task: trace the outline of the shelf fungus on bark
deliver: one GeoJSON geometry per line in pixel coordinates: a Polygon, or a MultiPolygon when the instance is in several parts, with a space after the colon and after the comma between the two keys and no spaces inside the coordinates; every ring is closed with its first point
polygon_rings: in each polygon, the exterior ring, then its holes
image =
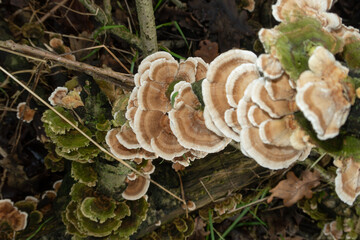
{"type": "Polygon", "coordinates": [[[335,190],[340,199],[347,204],[352,205],[357,197],[360,193],[360,163],[352,158],[344,159],[336,171],[337,175],[335,179],[335,190]]]}
{"type": "MultiPolygon", "coordinates": [[[[129,178],[126,179],[127,186],[125,190],[123,191],[122,196],[124,199],[129,200],[137,200],[143,197],[146,193],[148,189],[151,181],[142,176],[137,176],[135,180],[129,180],[129,178]]],[[[150,178],[150,175],[146,174],[146,176],[150,178]]]]}
{"type": "Polygon", "coordinates": [[[342,21],[340,17],[336,14],[327,12],[332,6],[336,1],[332,0],[319,1],[317,0],[278,0],[276,4],[272,6],[272,13],[275,19],[280,22],[287,21],[292,21],[297,18],[301,16],[309,16],[318,19],[326,30],[329,31],[335,30],[341,27],[342,21]]]}
{"type": "Polygon", "coordinates": [[[311,123],[319,139],[324,140],[338,136],[340,128],[345,122],[350,111],[351,103],[348,95],[342,81],[347,77],[348,69],[342,66],[334,57],[329,51],[322,47],[316,47],[309,59],[309,70],[302,73],[297,81],[297,86],[296,103],[305,116],[311,123]]]}
{"type": "MultiPolygon", "coordinates": [[[[226,88],[227,81],[232,71],[243,64],[249,63],[254,64],[257,58],[255,54],[249,51],[236,49],[238,50],[230,50],[218,56],[210,65],[205,79],[202,84],[202,94],[206,109],[209,113],[216,127],[223,135],[236,141],[240,140],[239,134],[230,127],[228,125],[225,120],[225,112],[232,108],[228,101],[228,96],[232,98],[231,104],[236,104],[236,98],[234,98],[234,94],[235,94],[230,87],[226,88]],[[231,90],[228,94],[225,89],[231,90]]],[[[231,85],[235,86],[235,82],[227,85],[231,85]]],[[[253,79],[253,76],[249,77],[253,79]]],[[[244,89],[240,89],[242,92],[244,89]]]]}
{"type": "Polygon", "coordinates": [[[175,85],[173,95],[177,94],[174,98],[174,108],[169,112],[170,126],[172,131],[181,145],[186,148],[210,153],[221,151],[229,143],[230,139],[219,136],[207,128],[205,124],[204,114],[201,108],[201,104],[193,91],[190,83],[182,81],[175,85]]]}
{"type": "Polygon", "coordinates": [[[30,123],[33,119],[36,111],[32,109],[28,106],[26,106],[26,102],[22,102],[17,105],[17,112],[16,114],[17,118],[25,122],[30,123]]]}
{"type": "Polygon", "coordinates": [[[27,220],[28,214],[25,212],[19,211],[17,207],[15,207],[13,202],[9,199],[2,199],[4,200],[0,200],[0,222],[1,224],[5,223],[9,225],[14,231],[18,231],[23,230],[26,228],[27,224],[27,220]]]}

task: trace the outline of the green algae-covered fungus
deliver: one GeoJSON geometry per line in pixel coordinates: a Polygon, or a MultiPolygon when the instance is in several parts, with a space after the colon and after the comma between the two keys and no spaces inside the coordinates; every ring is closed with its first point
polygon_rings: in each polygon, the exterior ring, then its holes
{"type": "Polygon", "coordinates": [[[115,199],[101,195],[93,188],[81,183],[75,183],[71,189],[70,195],[72,199],[67,206],[65,211],[62,215],[63,222],[66,226],[67,233],[73,235],[75,239],[81,239],[91,237],[94,239],[126,239],[135,232],[141,223],[145,220],[148,207],[147,201],[143,198],[136,201],[116,201],[115,199]]]}
{"type": "Polygon", "coordinates": [[[302,72],[308,69],[308,64],[309,52],[313,46],[323,46],[334,54],[342,50],[343,45],[343,41],[330,33],[324,29],[318,20],[310,17],[302,17],[292,22],[282,23],[273,29],[272,30],[272,37],[267,37],[263,38],[263,44],[265,48],[274,53],[281,63],[287,74],[289,74],[290,78],[296,80],[302,72]]]}
{"type": "Polygon", "coordinates": [[[92,187],[96,185],[97,181],[97,174],[94,168],[94,165],[90,163],[81,163],[73,161],[72,163],[71,172],[71,176],[76,180],[90,187],[92,187]]]}
{"type": "MultiPolygon", "coordinates": [[[[66,122],[53,111],[51,110],[46,110],[43,114],[42,118],[41,119],[48,127],[48,129],[56,135],[59,134],[65,134],[65,133],[73,128],[70,124],[66,122]]],[[[61,107],[57,106],[56,105],[55,110],[56,110],[65,117],[76,126],[78,126],[78,124],[73,117],[70,112],[61,107]]]]}

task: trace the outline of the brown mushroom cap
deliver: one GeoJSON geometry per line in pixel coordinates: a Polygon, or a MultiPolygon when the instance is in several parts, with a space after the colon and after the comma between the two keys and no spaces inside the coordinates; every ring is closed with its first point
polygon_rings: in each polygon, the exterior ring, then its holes
{"type": "Polygon", "coordinates": [[[155,152],[154,151],[151,146],[151,139],[155,137],[160,136],[159,135],[161,131],[160,121],[161,119],[164,115],[164,113],[160,111],[146,111],[139,109],[137,109],[134,119],[134,121],[133,130],[141,147],[148,151],[153,152],[155,152]]]}
{"type": "Polygon", "coordinates": [[[293,132],[296,127],[293,116],[291,114],[280,119],[269,119],[261,123],[259,127],[259,132],[261,140],[265,143],[281,147],[291,146],[290,138],[293,132]]]}
{"type": "Polygon", "coordinates": [[[126,119],[129,121],[129,125],[133,128],[133,124],[136,112],[138,108],[138,104],[137,95],[139,87],[135,87],[132,91],[129,97],[127,108],[125,115],[126,119]]]}
{"type": "MultiPolygon", "coordinates": [[[[134,181],[127,181],[127,186],[123,193],[122,192],[122,197],[127,200],[137,200],[144,196],[146,193],[148,189],[151,181],[142,176],[138,176],[134,181]]],[[[149,178],[151,177],[149,175],[145,175],[149,178]]]]}
{"type": "Polygon", "coordinates": [[[196,73],[195,77],[195,81],[197,81],[201,80],[205,78],[207,73],[208,67],[209,66],[202,58],[198,57],[194,57],[195,60],[196,58],[197,64],[196,73]]]}
{"type": "Polygon", "coordinates": [[[345,162],[342,167],[337,169],[337,175],[335,179],[335,190],[340,199],[344,202],[350,205],[352,205],[356,198],[360,193],[360,181],[359,183],[360,175],[360,163],[351,158],[345,160],[345,162]]]}
{"type": "Polygon", "coordinates": [[[150,68],[151,63],[159,59],[174,60],[174,58],[167,52],[163,51],[159,51],[152,54],[143,59],[138,68],[138,74],[140,75],[144,73],[144,72],[150,68]]]}
{"type": "Polygon", "coordinates": [[[309,59],[308,62],[309,69],[318,76],[322,76],[326,77],[326,81],[333,84],[337,83],[341,80],[346,78],[348,74],[349,70],[349,69],[343,66],[337,61],[336,60],[332,53],[323,47],[321,46],[317,46],[319,47],[316,47],[309,59]]]}
{"type": "Polygon", "coordinates": [[[57,105],[61,105],[62,103],[62,98],[63,98],[67,95],[68,91],[69,90],[65,87],[57,87],[51,94],[47,101],[49,101],[51,105],[55,106],[57,105]]]}
{"type": "Polygon", "coordinates": [[[125,124],[125,125],[122,126],[120,131],[116,134],[116,137],[120,144],[127,148],[128,149],[136,149],[141,147],[138,141],[137,140],[136,136],[131,127],[125,124]]]}
{"type": "Polygon", "coordinates": [[[233,131],[239,134],[240,134],[242,128],[238,121],[237,116],[237,110],[232,108],[225,111],[225,121],[229,127],[231,127],[233,131]]]}
{"type": "Polygon", "coordinates": [[[254,80],[260,77],[260,75],[257,69],[255,64],[249,63],[244,63],[246,64],[242,64],[234,69],[230,74],[227,79],[226,84],[226,94],[229,105],[235,108],[236,108],[241,98],[243,97],[245,90],[250,83],[254,80]]]}
{"type": "Polygon", "coordinates": [[[0,222],[6,221],[14,231],[18,231],[26,229],[28,213],[20,211],[14,206],[13,202],[9,199],[4,199],[0,200],[0,222]]]}
{"type": "Polygon", "coordinates": [[[116,157],[124,159],[143,158],[152,159],[158,157],[153,153],[151,153],[141,148],[133,149],[129,149],[120,144],[116,136],[120,130],[119,128],[117,129],[112,129],[108,131],[106,136],[105,138],[106,142],[109,147],[111,153],[115,155],[116,157]]]}
{"type": "Polygon", "coordinates": [[[184,81],[192,83],[196,81],[196,73],[198,61],[194,58],[189,58],[179,64],[179,68],[175,78],[175,80],[182,81],[184,81]]]}
{"type": "Polygon", "coordinates": [[[155,167],[152,163],[152,160],[147,160],[147,162],[145,166],[141,168],[141,172],[143,172],[145,174],[151,174],[155,171],[155,167]]]}
{"type": "Polygon", "coordinates": [[[269,79],[276,79],[280,77],[284,72],[284,70],[279,60],[274,57],[273,55],[269,54],[261,54],[257,59],[256,64],[260,71],[263,72],[264,76],[269,79]]]}
{"type": "Polygon", "coordinates": [[[210,114],[207,110],[207,107],[205,106],[203,113],[205,121],[205,124],[208,129],[213,132],[219,136],[224,136],[220,130],[216,127],[212,119],[210,114]]]}
{"type": "Polygon", "coordinates": [[[295,102],[286,100],[280,100],[276,101],[272,100],[266,90],[265,85],[265,80],[262,78],[258,78],[260,79],[255,80],[254,86],[252,88],[252,101],[257,104],[260,108],[267,112],[271,117],[275,118],[279,118],[286,115],[291,114],[296,110],[295,102]]]}
{"type": "Polygon", "coordinates": [[[349,101],[344,98],[342,84],[337,84],[330,86],[325,82],[321,81],[316,82],[309,82],[299,89],[296,96],[296,103],[305,116],[311,123],[319,139],[324,140],[335,137],[339,133],[339,129],[345,122],[349,113],[351,105],[349,101]]]}
{"type": "Polygon", "coordinates": [[[291,100],[295,96],[296,92],[290,84],[289,76],[285,73],[278,78],[271,81],[265,81],[265,87],[271,99],[275,101],[278,100],[291,100]]]}
{"type": "Polygon", "coordinates": [[[22,120],[28,123],[30,123],[33,119],[35,114],[35,110],[31,109],[29,108],[31,107],[26,106],[26,102],[22,102],[18,104],[17,109],[17,115],[16,113],[17,118],[22,120]]]}
{"type": "Polygon", "coordinates": [[[252,125],[256,127],[260,126],[260,124],[267,120],[271,119],[269,115],[265,111],[260,108],[255,104],[251,105],[247,112],[247,117],[248,121],[250,121],[252,125]]]}
{"type": "Polygon", "coordinates": [[[260,137],[259,129],[255,127],[252,127],[241,130],[241,147],[245,150],[244,154],[248,155],[253,158],[259,164],[264,167],[272,169],[279,169],[288,167],[297,160],[298,160],[302,153],[302,151],[299,151],[290,146],[284,147],[279,147],[272,145],[263,143],[260,137]]]}
{"type": "Polygon", "coordinates": [[[173,81],[175,76],[178,71],[179,66],[178,62],[174,60],[159,59],[152,62],[152,63],[150,67],[149,77],[152,81],[156,81],[156,82],[165,84],[169,84],[173,81]]]}
{"type": "Polygon", "coordinates": [[[165,94],[166,90],[167,90],[168,86],[154,81],[145,81],[141,86],[139,89],[138,94],[138,103],[139,107],[143,110],[158,110],[164,112],[168,112],[171,108],[171,107],[169,99],[165,94]]]}
{"type": "Polygon", "coordinates": [[[186,148],[207,152],[211,153],[213,152],[217,152],[225,148],[225,146],[229,143],[229,139],[221,137],[217,135],[206,127],[204,117],[202,111],[197,111],[193,108],[187,105],[182,102],[180,102],[175,108],[169,112],[169,117],[171,121],[171,128],[173,132],[177,138],[180,144],[186,148]]]}
{"type": "Polygon", "coordinates": [[[237,119],[242,129],[243,128],[247,128],[252,126],[252,124],[248,116],[249,109],[254,105],[255,105],[254,103],[250,101],[246,101],[245,98],[242,98],[239,102],[237,109],[237,119]]]}
{"type": "Polygon", "coordinates": [[[241,50],[231,50],[224,53],[215,58],[211,63],[208,70],[206,79],[202,82],[202,93],[204,102],[208,110],[215,125],[224,135],[237,141],[239,141],[239,136],[229,127],[227,125],[225,121],[225,111],[230,108],[230,106],[227,101],[226,92],[226,82],[228,77],[233,70],[238,66],[245,63],[255,63],[256,59],[257,58],[255,54],[249,51],[241,50]]]}

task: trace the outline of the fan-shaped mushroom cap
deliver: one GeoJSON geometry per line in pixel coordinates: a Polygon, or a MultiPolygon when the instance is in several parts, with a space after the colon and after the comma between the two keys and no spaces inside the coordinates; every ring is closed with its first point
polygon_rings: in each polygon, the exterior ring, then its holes
{"type": "Polygon", "coordinates": [[[179,66],[178,62],[174,60],[159,59],[152,62],[152,63],[150,67],[149,78],[153,81],[155,81],[159,83],[169,84],[173,81],[175,76],[178,71],[179,66]]]}
{"type": "Polygon", "coordinates": [[[17,115],[16,113],[17,118],[22,120],[28,123],[30,123],[33,119],[35,114],[35,110],[31,109],[29,108],[31,107],[26,106],[26,102],[22,102],[18,104],[17,109],[17,115]]]}
{"type": "Polygon", "coordinates": [[[261,123],[259,127],[259,132],[261,140],[265,143],[281,147],[291,146],[290,138],[293,132],[296,127],[296,123],[295,123],[292,115],[288,115],[280,119],[269,119],[261,123]]]}
{"type": "Polygon", "coordinates": [[[351,158],[345,160],[345,162],[342,167],[337,169],[337,175],[335,179],[335,190],[340,199],[344,202],[350,205],[352,205],[356,198],[360,193],[360,163],[351,158]]]}
{"type": "Polygon", "coordinates": [[[269,115],[265,111],[260,108],[255,104],[252,104],[248,110],[247,113],[247,117],[248,121],[250,121],[252,125],[256,127],[260,126],[260,124],[267,120],[271,119],[269,115]]]}
{"type": "Polygon", "coordinates": [[[165,115],[160,111],[144,111],[140,109],[139,108],[136,112],[134,119],[134,123],[133,130],[141,147],[148,151],[153,152],[155,152],[154,151],[151,146],[151,139],[160,135],[161,129],[160,122],[161,118],[165,115]]]}
{"type": "Polygon", "coordinates": [[[281,33],[277,30],[275,28],[269,29],[268,29],[263,28],[259,30],[258,34],[260,42],[262,43],[264,47],[266,52],[271,54],[275,56],[276,54],[275,55],[276,51],[271,47],[274,46],[277,40],[281,33]]]}
{"type": "Polygon", "coordinates": [[[254,105],[255,105],[254,103],[250,101],[246,101],[245,98],[242,98],[239,102],[237,110],[237,119],[242,129],[243,128],[247,128],[252,126],[252,124],[248,116],[249,109],[254,105]]]}
{"type": "Polygon", "coordinates": [[[205,106],[203,114],[204,115],[205,123],[206,127],[211,131],[218,135],[218,136],[222,136],[222,137],[224,136],[219,129],[215,126],[214,122],[213,122],[209,112],[207,111],[207,107],[205,106]]]}
{"type": "Polygon", "coordinates": [[[175,78],[175,80],[182,81],[184,81],[192,83],[196,81],[196,76],[195,78],[198,61],[194,58],[189,58],[179,64],[179,68],[175,78]]]}
{"type": "Polygon", "coordinates": [[[339,133],[339,129],[345,122],[349,113],[351,105],[349,101],[344,98],[342,86],[337,84],[330,86],[325,82],[319,81],[317,82],[309,82],[299,89],[296,96],[296,103],[305,116],[311,123],[319,139],[324,140],[335,137],[339,133]]]}
{"type": "Polygon", "coordinates": [[[227,101],[226,92],[226,82],[228,77],[233,70],[238,66],[245,63],[255,63],[256,59],[257,58],[255,54],[249,51],[241,50],[231,50],[218,56],[210,65],[207,74],[207,78],[203,81],[202,86],[202,93],[204,102],[208,110],[215,125],[224,135],[233,139],[239,142],[239,136],[229,127],[227,125],[225,121],[225,111],[230,108],[230,106],[227,101]]]}
{"type": "Polygon", "coordinates": [[[248,155],[253,158],[259,164],[264,167],[272,169],[279,169],[288,167],[297,160],[298,160],[302,152],[297,150],[290,146],[284,147],[279,147],[272,145],[263,143],[260,137],[259,129],[255,127],[252,127],[241,130],[241,147],[245,150],[244,154],[248,155]]]}
{"type": "Polygon", "coordinates": [[[304,130],[303,130],[299,127],[297,127],[293,132],[290,138],[291,146],[298,150],[303,150],[309,147],[312,148],[313,146],[312,142],[311,144],[310,141],[310,136],[306,134],[304,130]]]}
{"type": "Polygon", "coordinates": [[[242,64],[234,69],[230,74],[227,79],[226,84],[226,94],[227,100],[230,106],[236,108],[241,98],[243,97],[245,90],[249,84],[251,82],[256,79],[260,77],[259,72],[258,72],[255,64],[249,63],[244,63],[246,64],[242,64]]]}
{"type": "Polygon", "coordinates": [[[143,172],[145,174],[151,174],[155,171],[155,167],[152,163],[152,160],[147,160],[146,164],[145,166],[141,168],[141,172],[143,172]]]}
{"type": "Polygon", "coordinates": [[[62,98],[63,98],[67,95],[68,91],[69,90],[65,87],[57,87],[51,94],[47,101],[49,101],[51,105],[55,106],[57,105],[61,105],[62,103],[62,98]]]}
{"type": "Polygon", "coordinates": [[[143,59],[138,68],[138,74],[140,75],[144,73],[144,72],[150,68],[151,63],[159,59],[174,60],[174,58],[167,52],[163,51],[159,51],[152,54],[143,59]]]}
{"type": "Polygon", "coordinates": [[[162,129],[160,133],[156,138],[152,138],[151,141],[151,146],[154,150],[154,152],[164,159],[168,160],[172,160],[175,157],[181,156],[189,150],[185,148],[181,145],[176,137],[171,130],[170,125],[170,121],[168,116],[164,114],[164,116],[160,121],[160,128],[162,129]]]}
{"type": "Polygon", "coordinates": [[[329,10],[334,2],[334,0],[326,0],[322,1],[314,0],[278,0],[276,4],[272,6],[272,13],[275,19],[280,22],[288,20],[292,21],[295,18],[299,17],[299,15],[305,15],[317,18],[328,31],[335,29],[341,28],[341,18],[334,14],[325,12],[329,10]]]}
{"type": "MultiPolygon", "coordinates": [[[[148,189],[151,181],[142,176],[138,176],[134,181],[127,180],[127,186],[123,193],[122,192],[122,197],[127,200],[137,200],[144,196],[146,193],[148,189]]],[[[149,178],[151,177],[149,175],[145,175],[149,178]]]]}
{"type": "Polygon", "coordinates": [[[275,101],[278,100],[291,100],[295,96],[296,92],[290,84],[290,80],[288,75],[285,73],[278,78],[271,81],[265,81],[265,87],[271,99],[275,101]]]}
{"type": "Polygon", "coordinates": [[[229,127],[231,127],[232,130],[237,133],[240,134],[242,128],[238,121],[237,116],[237,110],[232,108],[225,111],[225,121],[229,127]]]}
{"type": "Polygon", "coordinates": [[[211,153],[220,151],[226,147],[230,140],[226,138],[220,137],[206,127],[204,117],[202,111],[197,111],[191,107],[183,103],[185,102],[180,102],[175,108],[169,112],[169,116],[171,121],[171,128],[173,132],[177,138],[180,144],[186,148],[207,152],[211,153]]]}
{"type": "Polygon", "coordinates": [[[209,66],[202,58],[198,57],[195,57],[193,58],[197,60],[197,66],[196,70],[195,81],[197,81],[201,80],[205,78],[207,73],[208,67],[209,66]]]}
{"type": "Polygon", "coordinates": [[[257,59],[256,64],[260,71],[263,72],[264,76],[267,78],[272,79],[276,79],[280,77],[283,74],[284,70],[279,60],[274,57],[273,55],[267,54],[261,54],[257,59]]]}
{"type": "Polygon", "coordinates": [[[130,181],[132,181],[136,180],[137,176],[135,172],[132,172],[127,175],[127,179],[130,181]]]}
{"type": "Polygon", "coordinates": [[[107,132],[107,134],[105,138],[106,142],[109,147],[111,153],[115,155],[116,157],[126,159],[141,158],[145,158],[149,159],[152,158],[156,158],[156,154],[148,152],[143,149],[140,148],[136,149],[128,149],[119,143],[119,142],[116,137],[116,136],[120,130],[121,129],[112,129],[107,132]]]}
{"type": "Polygon", "coordinates": [[[139,89],[138,94],[138,103],[139,107],[143,110],[158,110],[164,112],[168,112],[171,108],[171,107],[169,99],[165,94],[166,91],[168,87],[167,85],[163,84],[153,81],[145,81],[141,86],[139,89]]]}
{"type": "Polygon", "coordinates": [[[332,53],[328,51],[328,50],[321,46],[317,46],[319,47],[316,47],[309,59],[308,62],[309,69],[318,76],[322,76],[326,77],[326,82],[328,82],[332,84],[337,83],[341,80],[346,78],[348,74],[349,69],[343,66],[337,61],[336,60],[332,53]]]}
{"type": "Polygon", "coordinates": [[[135,87],[132,91],[129,97],[127,108],[125,115],[126,119],[129,121],[129,125],[133,128],[133,124],[136,112],[138,108],[138,104],[137,95],[139,87],[135,87]]]}
{"type": "Polygon", "coordinates": [[[265,85],[265,80],[262,78],[260,78],[256,80],[252,89],[252,101],[257,104],[260,108],[267,112],[270,116],[274,118],[278,118],[286,115],[291,114],[296,110],[296,107],[295,102],[286,100],[280,100],[276,101],[272,100],[266,90],[265,85]]]}
{"type": "Polygon", "coordinates": [[[137,140],[136,136],[131,127],[130,127],[125,124],[125,125],[122,126],[120,131],[116,134],[116,137],[120,144],[127,148],[128,149],[136,149],[141,147],[138,141],[137,140]]]}
{"type": "Polygon", "coordinates": [[[2,199],[4,200],[0,200],[0,222],[6,221],[14,231],[18,231],[26,229],[28,213],[20,211],[14,206],[13,202],[9,199],[2,199]]]}

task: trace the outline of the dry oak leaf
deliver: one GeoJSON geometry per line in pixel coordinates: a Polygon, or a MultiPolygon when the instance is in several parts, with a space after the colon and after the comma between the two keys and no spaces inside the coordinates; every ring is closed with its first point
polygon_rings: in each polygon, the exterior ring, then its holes
{"type": "Polygon", "coordinates": [[[210,63],[211,62],[219,55],[218,48],[218,43],[214,42],[212,42],[209,40],[201,40],[199,44],[200,49],[196,50],[194,54],[195,54],[196,57],[201,57],[206,63],[210,63]]]}
{"type": "Polygon", "coordinates": [[[267,201],[269,203],[276,197],[283,199],[284,206],[288,207],[294,204],[305,196],[308,200],[311,198],[313,193],[311,189],[319,185],[320,183],[320,176],[318,172],[310,172],[308,169],[301,173],[300,179],[296,177],[294,173],[290,171],[286,174],[287,179],[279,182],[276,187],[275,187],[269,191],[272,193],[267,201]]]}

